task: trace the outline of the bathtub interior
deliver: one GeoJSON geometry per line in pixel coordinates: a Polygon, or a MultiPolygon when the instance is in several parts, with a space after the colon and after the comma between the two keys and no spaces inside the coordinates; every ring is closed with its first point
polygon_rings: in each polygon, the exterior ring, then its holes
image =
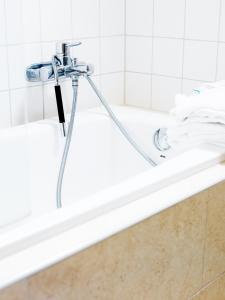
{"type": "MultiPolygon", "coordinates": [[[[65,140],[62,136],[56,119],[48,120],[32,123],[5,131],[0,134],[2,168],[0,174],[4,186],[2,186],[0,203],[2,208],[0,227],[0,232],[10,229],[29,220],[49,213],[56,210],[56,187],[58,172],[65,140]]],[[[103,110],[96,109],[77,113],[72,140],[63,182],[62,199],[63,208],[80,201],[84,202],[89,197],[122,183],[135,176],[152,168],[131,146],[127,140],[122,136],[118,129],[103,110]]],[[[167,160],[166,158],[176,155],[173,151],[160,152],[153,144],[153,135],[158,128],[167,125],[169,121],[168,117],[161,114],[146,112],[141,110],[124,107],[115,107],[114,110],[131,135],[142,148],[159,164],[167,160]]]]}
{"type": "MultiPolygon", "coordinates": [[[[77,201],[85,201],[83,199],[119,183],[136,175],[152,168],[131,146],[124,138],[106,114],[91,112],[87,113],[81,113],[77,115],[71,146],[66,167],[62,193],[62,202],[64,207],[77,201]]],[[[54,121],[50,125],[48,120],[43,126],[42,130],[35,128],[39,132],[31,137],[32,141],[31,146],[31,167],[32,171],[31,178],[31,187],[32,211],[34,215],[45,213],[56,208],[55,198],[57,177],[60,160],[63,149],[63,139],[54,121]],[[42,151],[36,149],[38,144],[42,147],[42,151]]],[[[154,133],[157,127],[151,126],[150,120],[142,121],[133,119],[128,115],[123,117],[123,122],[130,133],[152,158],[159,163],[163,162],[164,158],[159,157],[162,153],[155,148],[152,142],[154,133]]]]}

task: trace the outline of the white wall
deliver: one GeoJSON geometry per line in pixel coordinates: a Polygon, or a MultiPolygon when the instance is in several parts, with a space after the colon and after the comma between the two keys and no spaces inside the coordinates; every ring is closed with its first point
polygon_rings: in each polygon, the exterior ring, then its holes
{"type": "Polygon", "coordinates": [[[126,0],[126,103],[132,105],[164,111],[168,111],[174,105],[174,95],[179,92],[190,93],[193,88],[200,85],[203,82],[208,82],[223,79],[225,79],[225,0],[126,0]]]}
{"type": "MultiPolygon", "coordinates": [[[[55,51],[55,41],[70,41],[79,40],[83,42],[82,46],[74,50],[74,55],[85,61],[95,63],[95,79],[106,98],[115,103],[131,105],[163,111],[167,111],[173,106],[174,94],[181,92],[190,93],[193,88],[206,81],[213,81],[225,78],[225,0],[220,0],[0,0],[0,64],[1,68],[0,77],[0,128],[12,126],[56,115],[56,109],[53,84],[31,84],[25,81],[24,73],[26,66],[34,62],[48,60],[55,51]]],[[[81,82],[79,96],[79,109],[86,108],[97,104],[96,98],[83,79],[81,82]]],[[[65,81],[62,86],[66,110],[70,111],[71,95],[70,81],[65,81]]]]}
{"type": "MultiPolygon", "coordinates": [[[[95,64],[95,80],[107,97],[112,101],[123,104],[124,96],[124,14],[124,0],[0,0],[0,64],[1,68],[0,77],[0,128],[7,127],[41,119],[55,115],[56,111],[53,84],[31,84],[25,81],[24,73],[26,66],[32,63],[50,59],[55,52],[55,41],[69,41],[78,40],[83,42],[82,46],[74,50],[74,54],[82,61],[87,61],[95,64]]],[[[80,109],[96,105],[96,99],[86,84],[81,80],[79,99],[80,109]]],[[[66,81],[63,85],[63,93],[66,100],[66,109],[69,110],[71,99],[71,93],[70,82],[66,81]]]]}

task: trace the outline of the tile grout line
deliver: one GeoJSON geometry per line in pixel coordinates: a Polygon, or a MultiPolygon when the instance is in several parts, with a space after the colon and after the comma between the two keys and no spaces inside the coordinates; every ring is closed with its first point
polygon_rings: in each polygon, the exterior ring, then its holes
{"type": "Polygon", "coordinates": [[[102,25],[101,16],[102,12],[101,11],[102,5],[101,0],[98,0],[98,30],[99,35],[98,40],[99,38],[98,42],[99,46],[99,74],[100,72],[99,77],[99,86],[102,91],[102,89],[102,59],[101,60],[102,53],[102,39],[101,35],[102,25]]]}
{"type": "MultiPolygon", "coordinates": [[[[41,13],[41,0],[38,0],[39,6],[39,22],[40,36],[40,40],[41,56],[43,60],[43,54],[42,37],[42,30],[41,13]]],[[[45,119],[45,111],[44,94],[44,86],[42,82],[40,85],[41,86],[42,94],[42,119],[45,119]]]]}
{"type": "MultiPolygon", "coordinates": [[[[54,81],[50,81],[42,84],[40,84],[42,83],[29,86],[22,86],[14,88],[8,89],[6,89],[0,90],[0,94],[3,93],[7,92],[20,90],[25,89],[31,89],[35,87],[42,87],[50,85],[54,83],[54,81]]],[[[120,71],[108,72],[104,73],[92,75],[92,76],[96,77],[100,77],[102,75],[107,75],[118,74],[123,73],[123,70],[118,70],[120,71]]],[[[65,79],[61,81],[64,82],[69,80],[65,78],[65,79]]]]}
{"type": "MultiPolygon", "coordinates": [[[[22,46],[26,45],[41,44],[55,43],[59,41],[58,40],[53,40],[55,39],[51,40],[38,40],[30,42],[13,43],[1,44],[0,45],[1,47],[5,47],[10,46],[8,47],[22,46]]],[[[119,34],[101,35],[100,34],[96,36],[79,36],[75,37],[75,36],[72,38],[73,40],[78,38],[83,39],[95,39],[102,38],[119,37],[123,37],[123,34],[119,34]]],[[[60,41],[65,42],[63,41],[68,42],[68,38],[66,39],[60,39],[60,41]]]]}
{"type": "MultiPolygon", "coordinates": [[[[141,72],[131,70],[127,70],[128,73],[140,74],[145,75],[151,75],[161,77],[175,79],[181,80],[182,78],[182,77],[178,77],[171,75],[164,74],[160,73],[156,73],[152,72],[153,73],[141,72]]],[[[210,83],[213,81],[200,79],[184,77],[183,78],[184,80],[195,81],[202,83],[210,83]]]]}
{"type": "Polygon", "coordinates": [[[219,55],[219,48],[220,34],[221,26],[222,10],[222,0],[220,0],[219,5],[219,15],[218,26],[217,41],[217,47],[216,62],[215,78],[215,82],[217,79],[218,75],[218,71],[219,55]]]}
{"type": "MultiPolygon", "coordinates": [[[[38,84],[30,86],[22,86],[9,89],[4,89],[0,91],[0,93],[19,90],[24,89],[30,89],[36,87],[47,86],[53,83],[53,81],[49,82],[47,82],[42,84],[38,84]]],[[[157,73],[153,73],[139,72],[131,70],[128,70],[125,72],[130,73],[145,75],[150,75],[167,78],[176,79],[180,79],[182,78],[170,75],[169,75],[157,73]]],[[[110,72],[101,73],[93,75],[93,76],[97,76],[99,77],[103,75],[109,75],[113,74],[124,73],[124,70],[121,69],[121,70],[110,72]]],[[[191,78],[184,77],[183,79],[190,81],[196,81],[200,83],[207,82],[209,83],[213,81],[208,81],[199,79],[191,78]]],[[[63,80],[66,81],[67,79],[63,80]]]]}
{"type": "Polygon", "coordinates": [[[186,23],[187,7],[187,0],[185,0],[184,3],[184,22],[183,27],[184,25],[183,32],[183,43],[182,60],[182,65],[181,82],[181,92],[183,93],[184,88],[183,83],[184,85],[184,71],[185,55],[185,45],[186,29],[186,23]]]}
{"type": "Polygon", "coordinates": [[[153,75],[154,59],[154,34],[155,18],[155,11],[154,13],[155,7],[155,0],[153,0],[152,5],[152,49],[151,62],[150,85],[151,92],[150,93],[150,98],[149,109],[153,109],[153,75]]]}
{"type": "MultiPolygon", "coordinates": [[[[216,43],[219,41],[215,40],[202,40],[198,39],[180,38],[171,36],[167,36],[149,35],[148,35],[126,34],[127,37],[148,38],[153,38],[163,39],[182,40],[194,42],[212,43],[216,43]]],[[[46,44],[56,42],[59,40],[37,40],[35,41],[30,42],[14,43],[0,44],[1,47],[11,47],[28,45],[39,44],[46,44]]],[[[122,37],[125,35],[123,34],[110,34],[112,35],[108,35],[88,36],[81,36],[77,38],[86,39],[92,39],[103,38],[118,37],[122,37]]],[[[62,43],[64,41],[68,41],[68,39],[61,39],[62,43]]],[[[220,43],[225,44],[225,41],[222,41],[221,39],[220,43]]]]}
{"type": "Polygon", "coordinates": [[[126,100],[127,96],[126,89],[127,85],[126,72],[126,65],[127,67],[126,60],[127,47],[127,43],[126,32],[127,32],[126,27],[127,8],[127,0],[124,0],[124,82],[123,87],[124,85],[123,98],[124,98],[123,101],[124,105],[126,105],[127,99],[126,100]]]}
{"type": "Polygon", "coordinates": [[[10,117],[10,127],[14,126],[13,125],[13,110],[11,96],[10,82],[9,65],[9,57],[8,36],[8,32],[7,28],[8,28],[6,17],[6,1],[8,0],[4,0],[4,10],[5,16],[4,20],[5,28],[5,33],[6,47],[6,58],[7,62],[6,62],[8,70],[7,74],[8,84],[8,90],[7,88],[9,100],[10,114],[9,119],[10,117]]]}
{"type": "MultiPolygon", "coordinates": [[[[199,39],[183,38],[172,36],[167,36],[153,35],[149,35],[133,34],[129,34],[126,36],[131,37],[135,37],[150,38],[152,37],[160,39],[167,39],[178,40],[183,41],[183,40],[187,41],[196,42],[201,42],[205,43],[203,42],[212,43],[217,43],[217,40],[211,40],[199,39]]],[[[225,43],[225,41],[220,41],[221,43],[225,43]]]]}

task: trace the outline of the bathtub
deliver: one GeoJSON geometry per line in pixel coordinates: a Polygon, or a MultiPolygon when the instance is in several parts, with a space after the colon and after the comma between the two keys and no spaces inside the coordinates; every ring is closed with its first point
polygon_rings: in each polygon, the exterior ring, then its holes
{"type": "Polygon", "coordinates": [[[88,247],[189,197],[225,179],[225,167],[223,163],[225,156],[225,150],[215,146],[205,145],[192,149],[184,149],[170,150],[163,152],[157,150],[153,143],[153,136],[158,128],[172,125],[174,121],[169,115],[134,108],[114,106],[114,111],[133,137],[158,165],[155,169],[142,159],[123,137],[104,111],[99,108],[77,113],[75,127],[63,183],[62,200],[62,209],[56,209],[56,185],[60,161],[65,140],[62,136],[56,119],[51,119],[9,129],[3,130],[0,136],[1,165],[3,166],[0,179],[4,183],[0,193],[0,288],[5,287],[88,247]]]}

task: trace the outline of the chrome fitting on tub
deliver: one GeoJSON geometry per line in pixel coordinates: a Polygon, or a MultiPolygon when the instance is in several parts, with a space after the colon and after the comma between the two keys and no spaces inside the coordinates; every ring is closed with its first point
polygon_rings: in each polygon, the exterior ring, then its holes
{"type": "Polygon", "coordinates": [[[155,133],[153,137],[153,142],[156,148],[160,151],[165,151],[170,149],[171,148],[169,144],[168,145],[167,136],[167,128],[159,128],[155,133]]]}

